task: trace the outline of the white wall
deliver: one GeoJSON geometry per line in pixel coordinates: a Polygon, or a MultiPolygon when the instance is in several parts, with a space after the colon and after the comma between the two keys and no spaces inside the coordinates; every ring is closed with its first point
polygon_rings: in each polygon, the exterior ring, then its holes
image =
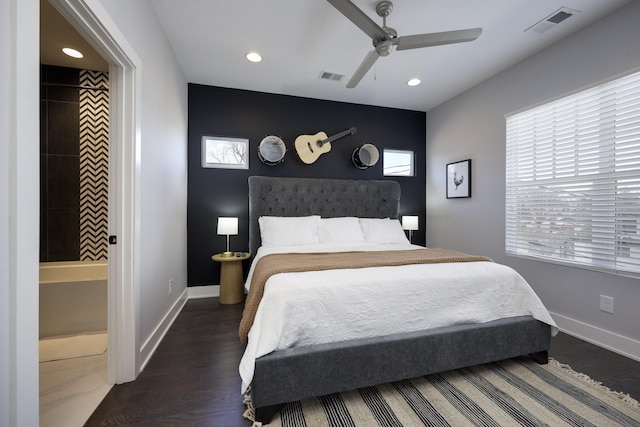
{"type": "Polygon", "coordinates": [[[499,262],[512,266],[526,278],[558,321],[560,327],[574,334],[640,359],[640,280],[506,256],[504,248],[505,194],[505,114],[531,106],[640,67],[640,2],[633,2],[599,22],[529,58],[427,113],[427,245],[444,247],[487,255],[499,262]],[[445,193],[445,165],[449,162],[472,158],[472,198],[447,200],[445,193]],[[599,311],[599,294],[615,297],[615,315],[599,311]]]}
{"type": "MultiPolygon", "coordinates": [[[[39,0],[3,0],[0,4],[0,158],[0,349],[0,426],[37,426],[39,410],[38,357],[39,133],[39,0]]],[[[187,84],[148,1],[104,0],[104,6],[143,61],[140,141],[140,177],[141,211],[136,226],[140,231],[140,283],[134,284],[140,295],[140,337],[138,347],[159,331],[186,292],[187,84]],[[173,294],[168,293],[168,278],[175,280],[173,294]]]]}
{"type": "MultiPolygon", "coordinates": [[[[160,337],[154,334],[162,333],[161,324],[176,302],[185,293],[187,280],[186,251],[187,144],[187,83],[166,37],[162,31],[153,8],[147,0],[100,0],[103,6],[142,62],[140,185],[140,281],[139,285],[140,311],[139,316],[140,348],[150,341],[152,347],[160,337]],[[174,281],[173,290],[169,295],[169,279],[174,281]]],[[[143,361],[153,348],[143,348],[143,361]]]]}
{"type": "Polygon", "coordinates": [[[39,195],[39,103],[38,0],[10,0],[0,2],[0,223],[0,426],[38,426],[38,319],[39,195]]]}
{"type": "MultiPolygon", "coordinates": [[[[8,95],[10,87],[9,75],[11,70],[9,59],[11,55],[10,32],[10,24],[11,20],[9,6],[9,2],[3,1],[0,5],[0,93],[2,97],[0,101],[0,347],[5,348],[11,348],[11,335],[14,329],[9,326],[13,316],[9,313],[10,307],[9,297],[10,293],[9,254],[10,250],[9,237],[11,233],[9,220],[10,216],[10,200],[9,145],[10,136],[9,123],[10,100],[8,95]]],[[[13,392],[9,379],[12,369],[10,351],[2,351],[0,355],[0,415],[0,424],[9,426],[11,402],[10,397],[13,392]]]]}

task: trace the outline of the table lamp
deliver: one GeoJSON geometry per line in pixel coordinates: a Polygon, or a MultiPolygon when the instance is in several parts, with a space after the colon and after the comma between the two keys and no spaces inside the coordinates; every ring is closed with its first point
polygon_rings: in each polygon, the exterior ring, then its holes
{"type": "Polygon", "coordinates": [[[229,251],[229,236],[238,234],[238,217],[219,217],[217,227],[217,235],[226,235],[226,251],[220,255],[224,257],[229,257],[234,256],[234,252],[229,251]]]}
{"type": "Polygon", "coordinates": [[[412,234],[414,230],[418,230],[418,216],[402,216],[402,228],[409,231],[409,239],[411,244],[412,234]]]}

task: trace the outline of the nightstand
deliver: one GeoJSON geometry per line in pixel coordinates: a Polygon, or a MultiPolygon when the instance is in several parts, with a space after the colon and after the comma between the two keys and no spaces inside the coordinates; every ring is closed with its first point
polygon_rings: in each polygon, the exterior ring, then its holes
{"type": "Polygon", "coordinates": [[[240,303],[244,299],[243,280],[243,274],[242,261],[250,258],[251,254],[246,252],[236,252],[234,256],[225,257],[220,254],[216,254],[211,257],[213,261],[221,262],[220,283],[220,293],[219,300],[220,304],[233,304],[240,303]]]}

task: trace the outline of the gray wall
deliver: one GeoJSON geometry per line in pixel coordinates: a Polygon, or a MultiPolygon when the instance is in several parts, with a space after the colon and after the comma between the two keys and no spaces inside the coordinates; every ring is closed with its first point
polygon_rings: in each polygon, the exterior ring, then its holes
{"type": "Polygon", "coordinates": [[[157,19],[150,1],[101,0],[90,3],[100,3],[115,25],[106,24],[111,32],[116,26],[124,41],[139,58],[141,66],[138,72],[139,105],[136,110],[139,121],[135,170],[121,172],[135,175],[135,197],[136,221],[134,233],[137,233],[135,254],[136,282],[132,287],[139,292],[133,298],[140,303],[136,309],[139,327],[136,333],[140,350],[140,360],[144,361],[153,351],[161,336],[159,332],[171,321],[173,310],[181,304],[186,288],[187,275],[186,224],[187,162],[187,82],[157,19]]]}
{"type": "Polygon", "coordinates": [[[526,278],[557,320],[561,329],[639,359],[640,353],[640,280],[569,267],[506,256],[504,248],[505,196],[505,115],[512,112],[546,101],[640,67],[640,2],[634,2],[576,34],[542,51],[427,113],[427,245],[450,248],[489,256],[498,262],[512,266],[526,278]],[[471,158],[473,166],[472,199],[446,200],[445,165],[450,162],[471,158]],[[599,311],[599,298],[601,294],[615,297],[615,315],[599,311]]]}

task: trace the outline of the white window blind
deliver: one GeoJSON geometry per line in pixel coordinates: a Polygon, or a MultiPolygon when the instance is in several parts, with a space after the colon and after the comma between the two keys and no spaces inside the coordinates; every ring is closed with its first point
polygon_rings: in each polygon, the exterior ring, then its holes
{"type": "Polygon", "coordinates": [[[600,270],[636,276],[640,276],[640,73],[635,73],[525,111],[506,117],[506,250],[509,254],[527,256],[600,270]]]}

